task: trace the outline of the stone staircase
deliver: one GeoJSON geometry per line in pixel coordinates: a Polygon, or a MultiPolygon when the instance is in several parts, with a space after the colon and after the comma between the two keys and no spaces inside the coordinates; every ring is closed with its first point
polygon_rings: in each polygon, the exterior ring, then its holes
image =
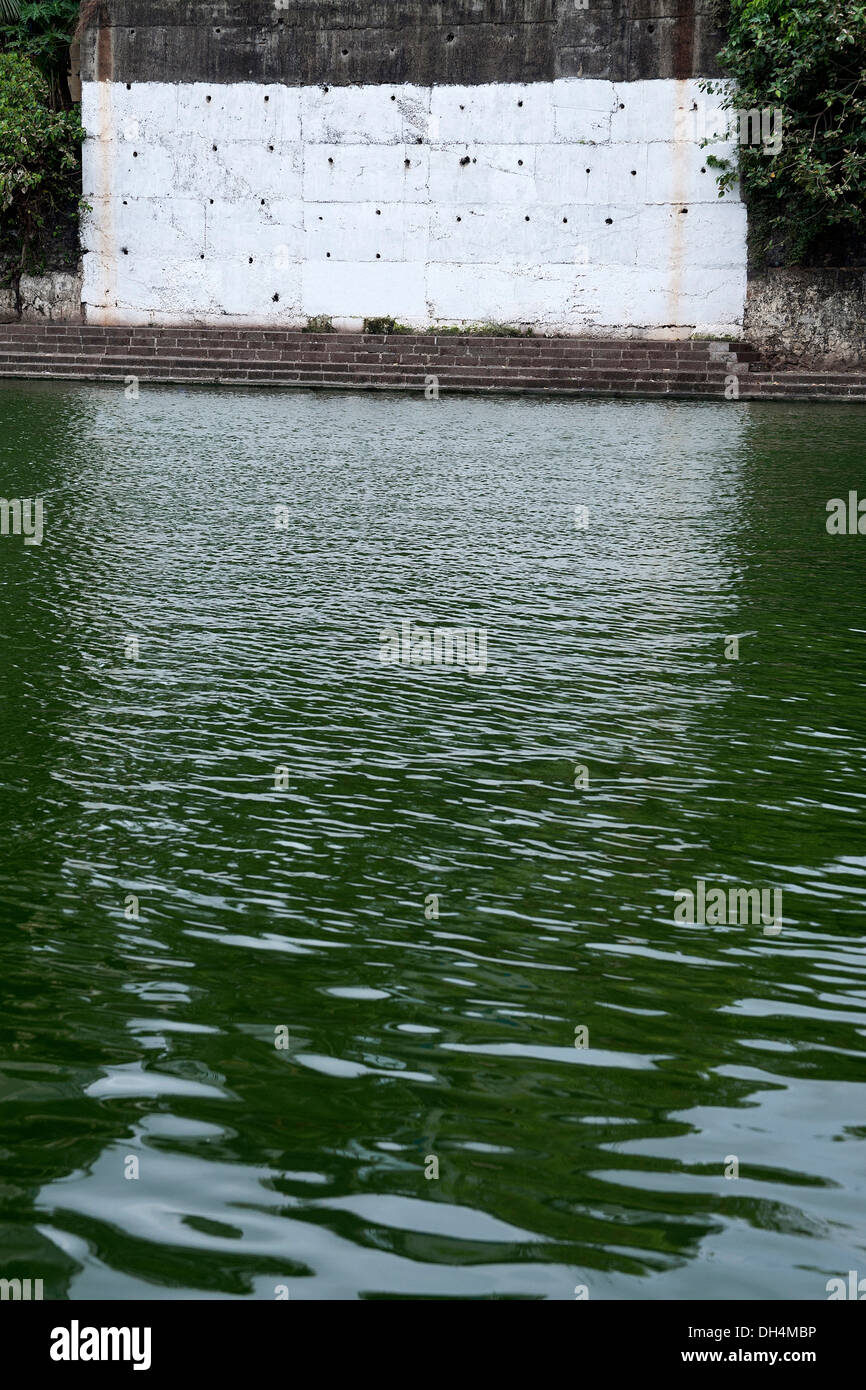
{"type": "Polygon", "coordinates": [[[772,372],[761,367],[758,352],[744,344],[697,341],[604,340],[596,338],[518,338],[444,334],[366,335],[354,333],[315,334],[286,329],[167,327],[107,327],[72,323],[20,324],[0,324],[0,377],[74,379],[123,382],[132,375],[141,382],[254,386],[421,390],[432,376],[442,391],[455,390],[723,398],[736,377],[739,398],[866,399],[866,372],[820,373],[801,371],[772,372]]]}

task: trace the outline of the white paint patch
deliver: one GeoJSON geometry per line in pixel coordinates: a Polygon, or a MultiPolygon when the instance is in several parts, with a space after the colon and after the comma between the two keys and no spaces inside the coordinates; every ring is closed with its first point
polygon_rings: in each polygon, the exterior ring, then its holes
{"type": "Polygon", "coordinates": [[[721,197],[705,155],[733,153],[724,139],[705,149],[687,114],[704,100],[697,81],[612,82],[582,79],[523,85],[308,87],[250,84],[84,84],[84,196],[93,208],[84,218],[84,299],[88,322],[302,325],[310,315],[330,315],[338,327],[358,327],[366,316],[389,315],[413,327],[490,321],[527,324],[546,332],[737,336],[742,327],[746,282],[746,212],[735,192],[721,197]]]}

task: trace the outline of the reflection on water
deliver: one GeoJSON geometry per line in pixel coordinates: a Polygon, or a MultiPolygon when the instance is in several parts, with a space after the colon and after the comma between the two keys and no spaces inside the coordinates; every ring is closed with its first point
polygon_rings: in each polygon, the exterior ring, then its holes
{"type": "Polygon", "coordinates": [[[2,495],[45,499],[43,545],[0,539],[2,605],[0,1263],[4,1277],[43,1277],[47,1297],[126,1299],[176,1297],[450,1297],[607,1298],[825,1298],[826,1279],[865,1267],[863,1195],[865,1164],[864,540],[826,534],[825,504],[862,478],[860,408],[712,403],[440,399],[146,389],[134,404],[120,390],[32,385],[0,391],[2,495]],[[784,929],[675,923],[673,893],[698,881],[784,890],[784,929]],[[487,630],[487,671],[381,663],[380,631],[403,622],[487,630]]]}

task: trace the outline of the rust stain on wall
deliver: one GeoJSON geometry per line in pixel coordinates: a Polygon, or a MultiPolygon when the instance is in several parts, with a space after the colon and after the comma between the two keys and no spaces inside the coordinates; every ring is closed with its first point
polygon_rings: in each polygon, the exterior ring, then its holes
{"type": "Polygon", "coordinates": [[[100,4],[95,19],[97,25],[96,50],[96,65],[98,88],[98,130],[93,134],[98,144],[98,181],[96,191],[96,209],[99,231],[97,252],[103,281],[103,305],[92,315],[88,313],[89,319],[103,323],[112,323],[116,319],[117,297],[117,275],[113,196],[113,166],[116,136],[112,85],[114,64],[113,57],[113,33],[106,7],[100,4]]]}
{"type": "Polygon", "coordinates": [[[695,0],[679,0],[674,47],[674,78],[683,79],[690,77],[695,70],[695,57],[696,23],[695,0]]]}

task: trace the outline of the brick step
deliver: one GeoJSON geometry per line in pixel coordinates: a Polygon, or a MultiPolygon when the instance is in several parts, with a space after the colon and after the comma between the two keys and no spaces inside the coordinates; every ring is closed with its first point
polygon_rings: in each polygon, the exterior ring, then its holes
{"type": "Polygon", "coordinates": [[[131,342],[96,340],[81,342],[66,340],[47,342],[11,340],[0,336],[0,350],[8,354],[37,351],[47,353],[65,352],[133,355],[143,357],[189,357],[218,358],[229,361],[274,356],[283,359],[364,361],[374,363],[385,360],[428,362],[462,361],[493,365],[504,362],[524,362],[541,365],[656,367],[729,371],[730,362],[698,355],[659,355],[616,351],[559,353],[539,352],[531,355],[504,349],[494,352],[459,351],[452,348],[396,350],[385,347],[361,349],[354,347],[323,349],[311,352],[292,345],[276,344],[236,347],[204,342],[186,344],[131,342]]]}
{"type": "MultiPolygon", "coordinates": [[[[396,374],[403,378],[417,379],[421,384],[429,373],[429,363],[322,363],[248,358],[235,362],[170,357],[141,359],[108,354],[89,356],[77,354],[5,354],[0,350],[0,365],[20,369],[60,370],[73,372],[112,371],[119,377],[135,375],[143,379],[150,377],[194,374],[209,377],[245,377],[252,371],[262,375],[320,373],[324,370],[333,376],[349,379],[385,378],[396,374]]],[[[467,376],[509,380],[531,373],[540,380],[589,383],[603,379],[627,383],[637,377],[655,379],[662,385],[680,382],[713,385],[721,391],[727,374],[702,371],[646,371],[627,368],[574,368],[570,366],[538,368],[528,363],[497,364],[486,372],[472,364],[456,363],[439,367],[436,373],[441,380],[459,380],[467,376]]]]}
{"type": "Polygon", "coordinates": [[[659,354],[638,349],[606,348],[590,350],[576,348],[567,353],[544,349],[528,353],[503,342],[494,348],[480,349],[442,344],[408,344],[401,348],[390,344],[369,344],[354,342],[321,344],[310,348],[307,344],[286,342],[229,344],[210,339],[158,341],[147,339],[107,339],[103,337],[88,339],[56,338],[44,339],[5,335],[0,332],[0,345],[16,352],[30,347],[48,351],[97,349],[146,353],[193,352],[231,356],[270,351],[308,357],[315,355],[362,357],[377,360],[383,356],[428,358],[449,356],[496,361],[506,356],[528,361],[623,361],[632,363],[657,362],[707,363],[721,367],[729,360],[698,354],[659,354]]]}
{"type": "Polygon", "coordinates": [[[483,348],[493,344],[519,345],[522,350],[532,351],[541,348],[568,351],[575,348],[592,350],[609,346],[619,348],[683,353],[694,352],[709,354],[708,342],[688,340],[658,340],[642,338],[566,337],[550,337],[516,338],[512,336],[435,334],[377,335],[356,333],[310,334],[293,329],[213,328],[190,326],[106,326],[79,324],[24,324],[11,322],[0,325],[0,331],[19,337],[57,337],[86,336],[104,339],[112,337],[193,338],[211,341],[229,339],[242,343],[269,341],[283,341],[303,344],[362,343],[389,344],[393,346],[408,344],[457,344],[483,348]]]}
{"type": "MultiPolygon", "coordinates": [[[[706,399],[708,393],[699,383],[665,384],[635,380],[620,382],[602,380],[590,385],[552,383],[544,378],[524,377],[506,382],[484,375],[441,384],[445,390],[483,390],[491,392],[514,392],[533,391],[554,395],[595,394],[665,396],[693,396],[706,399]]],[[[186,384],[247,386],[300,387],[363,390],[423,389],[423,383],[397,379],[370,379],[352,380],[323,373],[292,377],[251,373],[246,377],[223,378],[216,376],[182,378],[186,384]]],[[[95,371],[78,373],[31,370],[23,372],[0,367],[0,379],[26,379],[83,380],[117,382],[118,378],[95,371]]],[[[176,378],[155,377],[150,384],[179,384],[176,378]]]]}
{"type": "Polygon", "coordinates": [[[751,375],[750,380],[767,383],[779,382],[788,385],[796,384],[809,386],[817,382],[824,384],[836,383],[847,386],[855,385],[860,386],[866,385],[866,372],[809,372],[791,372],[759,372],[751,375]]]}

